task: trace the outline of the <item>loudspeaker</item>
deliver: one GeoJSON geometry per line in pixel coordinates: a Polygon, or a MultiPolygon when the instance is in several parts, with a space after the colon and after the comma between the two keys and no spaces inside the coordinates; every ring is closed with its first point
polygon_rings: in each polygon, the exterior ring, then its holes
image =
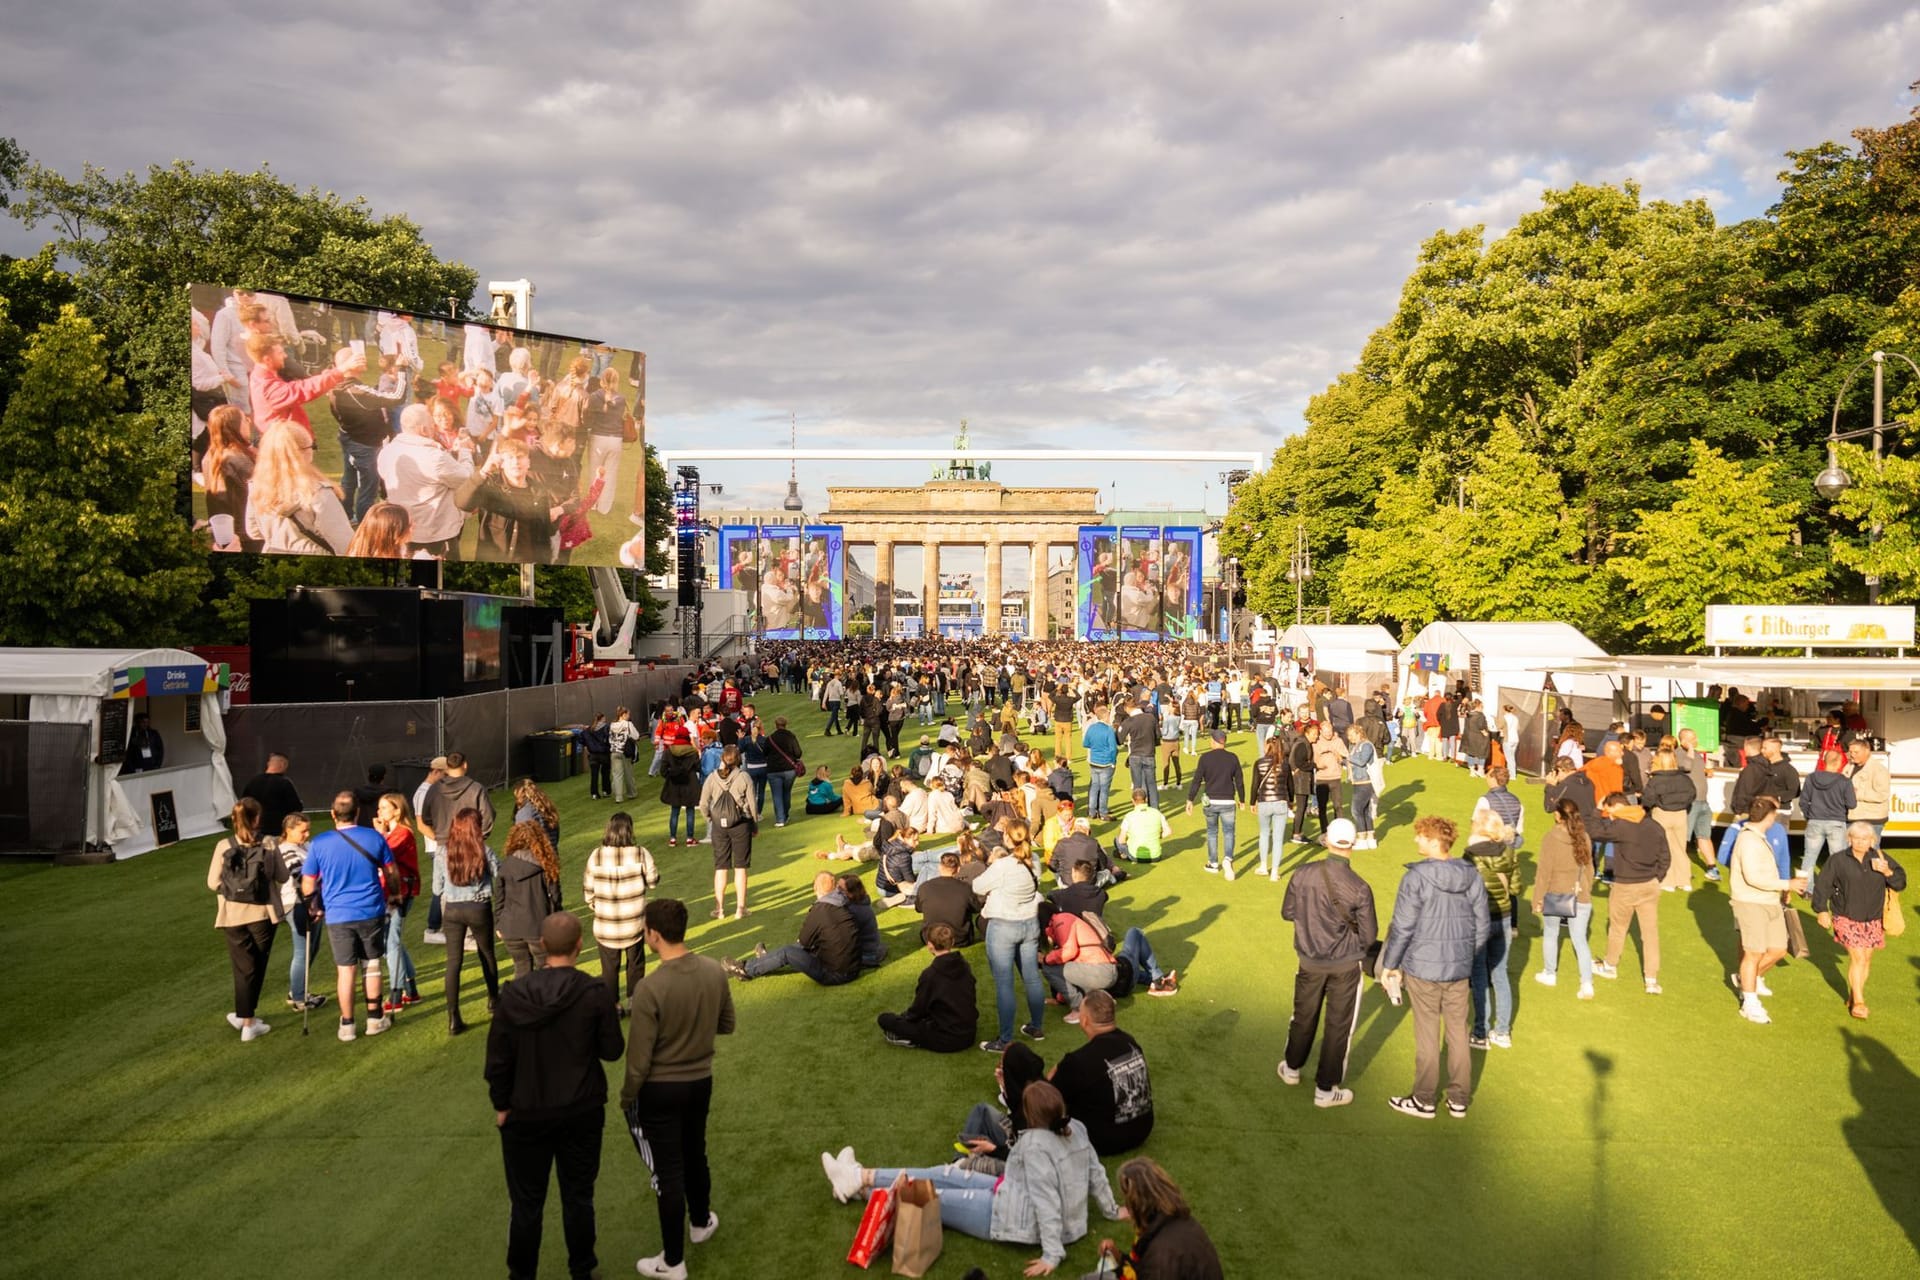
{"type": "Polygon", "coordinates": [[[420,605],[420,695],[427,698],[456,697],[467,692],[464,676],[463,632],[464,614],[462,603],[456,599],[424,599],[420,605]]]}

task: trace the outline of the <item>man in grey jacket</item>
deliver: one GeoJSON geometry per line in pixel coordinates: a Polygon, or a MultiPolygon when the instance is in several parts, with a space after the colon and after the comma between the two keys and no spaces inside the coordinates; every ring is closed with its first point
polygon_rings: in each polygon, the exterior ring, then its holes
{"type": "Polygon", "coordinates": [[[1429,814],[1414,821],[1414,837],[1423,861],[1411,864],[1398,889],[1382,958],[1383,980],[1390,986],[1403,977],[1412,1006],[1416,1045],[1415,1082],[1411,1094],[1389,1098],[1390,1106],[1404,1114],[1431,1120],[1436,1114],[1441,1032],[1444,1026],[1449,1073],[1447,1107],[1451,1117],[1464,1120],[1472,1094],[1472,1066],[1468,1043],[1469,983],[1474,958],[1491,931],[1487,891],[1477,870],[1451,856],[1458,830],[1450,820],[1429,814]]]}

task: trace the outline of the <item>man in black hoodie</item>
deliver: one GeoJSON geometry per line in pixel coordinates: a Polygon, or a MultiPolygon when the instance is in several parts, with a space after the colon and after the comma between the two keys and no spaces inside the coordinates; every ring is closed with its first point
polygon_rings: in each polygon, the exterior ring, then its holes
{"type": "Polygon", "coordinates": [[[888,1044],[949,1053],[971,1048],[976,1042],[978,1015],[975,978],[969,963],[955,951],[956,939],[952,926],[936,922],[925,927],[926,946],[932,958],[919,977],[913,1002],[902,1014],[881,1013],[876,1020],[888,1044]]]}
{"type": "Polygon", "coordinates": [[[767,976],[788,968],[802,972],[822,986],[842,985],[855,979],[860,973],[860,949],[856,923],[832,872],[816,874],[814,885],[816,899],[802,923],[797,942],[768,952],[763,945],[756,948],[756,954],[743,961],[728,957],[721,962],[731,976],[743,980],[767,976]]]}
{"type": "Polygon", "coordinates": [[[507,1264],[511,1278],[537,1275],[549,1167],[557,1168],[570,1275],[589,1277],[597,1266],[594,1190],[599,1169],[607,1088],[601,1061],[617,1061],[624,1047],[613,999],[606,984],[576,971],[582,933],[577,917],[559,911],[547,917],[541,928],[547,967],[504,986],[489,1033],[484,1072],[500,1132],[511,1210],[507,1264]]]}

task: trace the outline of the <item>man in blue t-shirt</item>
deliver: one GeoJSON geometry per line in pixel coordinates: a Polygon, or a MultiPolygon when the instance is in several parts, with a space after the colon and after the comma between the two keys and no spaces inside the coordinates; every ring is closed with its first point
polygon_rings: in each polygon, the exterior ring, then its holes
{"type": "Polygon", "coordinates": [[[330,806],[335,829],[315,836],[302,869],[302,892],[309,897],[321,890],[325,922],[336,965],[340,1013],[339,1038],[345,1042],[355,1040],[354,983],[356,965],[364,963],[367,1006],[366,1034],[375,1036],[390,1028],[391,1016],[375,1016],[381,1009],[381,959],[386,949],[386,898],[379,869],[393,860],[387,843],[374,829],[355,825],[356,803],[353,791],[341,791],[330,806]]]}
{"type": "Polygon", "coordinates": [[[1092,709],[1083,737],[1083,747],[1087,750],[1090,774],[1088,813],[1093,820],[1110,820],[1110,790],[1118,753],[1118,737],[1110,721],[1110,708],[1104,703],[1092,709]]]}

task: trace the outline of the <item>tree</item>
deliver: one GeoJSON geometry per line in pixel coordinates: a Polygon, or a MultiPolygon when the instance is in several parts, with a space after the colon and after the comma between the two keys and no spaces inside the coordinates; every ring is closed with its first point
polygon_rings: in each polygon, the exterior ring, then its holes
{"type": "Polygon", "coordinates": [[[187,446],[182,428],[164,426],[150,414],[128,414],[125,386],[109,370],[102,336],[70,304],[28,340],[17,383],[0,418],[0,644],[152,647],[178,639],[179,623],[208,576],[187,526],[174,511],[177,474],[187,446]]]}
{"type": "Polygon", "coordinates": [[[1577,561],[1584,540],[1581,525],[1562,499],[1560,476],[1541,462],[1512,426],[1504,423],[1493,430],[1464,486],[1465,509],[1443,510],[1438,519],[1442,549],[1437,566],[1438,598],[1449,617],[1471,620],[1565,619],[1584,625],[1598,601],[1589,569],[1577,561]]]}
{"type": "Polygon", "coordinates": [[[1401,624],[1402,637],[1408,637],[1440,614],[1437,567],[1446,550],[1445,514],[1437,506],[1433,492],[1413,476],[1389,476],[1379,492],[1370,524],[1348,530],[1348,551],[1340,567],[1334,591],[1344,616],[1360,620],[1390,619],[1401,624]]]}
{"type": "Polygon", "coordinates": [[[1792,541],[1803,502],[1781,494],[1783,479],[1773,464],[1745,466],[1703,442],[1693,443],[1689,473],[1675,485],[1672,506],[1637,512],[1639,527],[1621,536],[1621,551],[1607,565],[1615,585],[1609,596],[1623,613],[1625,626],[1639,639],[1657,647],[1684,652],[1697,648],[1703,641],[1706,605],[1718,603],[1799,601],[1818,594],[1826,566],[1792,541]]]}
{"type": "Polygon", "coordinates": [[[1834,563],[1865,576],[1877,576],[1881,579],[1883,599],[1896,602],[1920,600],[1920,462],[1909,456],[1888,454],[1876,464],[1869,449],[1844,443],[1838,452],[1841,464],[1853,478],[1853,484],[1834,504],[1834,513],[1864,530],[1879,528],[1877,537],[1848,538],[1835,533],[1829,546],[1834,563]]]}
{"type": "Polygon", "coordinates": [[[0,255],[0,414],[4,410],[22,371],[27,337],[58,318],[62,307],[77,300],[73,279],[58,269],[52,249],[48,246],[32,257],[22,258],[0,255]]]}

